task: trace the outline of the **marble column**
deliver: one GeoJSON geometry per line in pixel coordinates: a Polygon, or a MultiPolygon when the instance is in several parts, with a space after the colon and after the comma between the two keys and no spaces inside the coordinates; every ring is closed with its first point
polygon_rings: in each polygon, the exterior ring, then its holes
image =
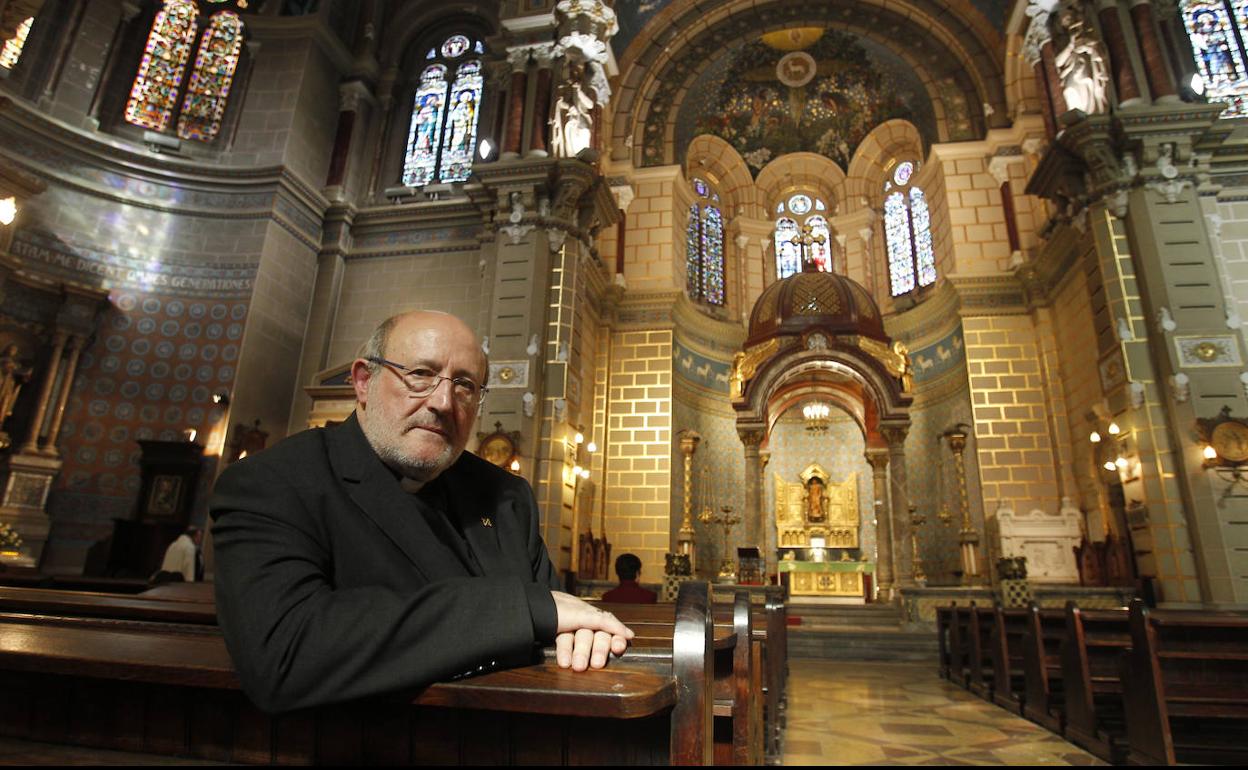
{"type": "Polygon", "coordinates": [[[1131,106],[1142,101],[1132,62],[1130,58],[1118,13],[1118,0],[1098,0],[1097,7],[1103,36],[1110,52],[1111,65],[1120,106],[1131,106]]]}
{"type": "Polygon", "coordinates": [[[552,76],[552,52],[549,47],[534,47],[533,53],[537,63],[536,88],[532,118],[529,155],[544,157],[548,154],[549,123],[551,106],[552,76]]]}
{"type": "Polygon", "coordinates": [[[41,454],[58,458],[59,454],[56,444],[75,375],[77,366],[84,343],[84,339],[79,334],[71,335],[65,371],[57,396],[48,433],[39,450],[41,454]]]}
{"type": "Polygon", "coordinates": [[[904,443],[908,430],[908,426],[887,426],[880,429],[888,444],[889,468],[889,495],[891,506],[892,531],[890,544],[894,557],[896,582],[899,587],[913,586],[912,565],[908,557],[907,550],[901,546],[910,542],[909,505],[907,489],[906,466],[904,443]]]}
{"type": "Polygon", "coordinates": [[[54,335],[53,343],[54,347],[52,354],[48,360],[48,367],[40,390],[35,413],[27,438],[19,451],[23,454],[35,454],[38,450],[38,437],[50,403],[52,392],[58,373],[65,345],[68,339],[68,332],[57,330],[54,335]]]}
{"type": "Polygon", "coordinates": [[[877,561],[875,569],[875,577],[878,597],[885,602],[893,598],[895,568],[892,542],[891,511],[889,503],[888,474],[889,455],[887,449],[867,449],[866,458],[872,467],[873,489],[873,513],[876,523],[877,561]]]}
{"type": "Polygon", "coordinates": [[[518,157],[521,149],[524,119],[524,108],[527,96],[527,68],[530,56],[528,48],[519,48],[508,51],[508,60],[512,68],[508,114],[506,122],[506,133],[502,157],[511,158],[518,157]]]}
{"type": "Polygon", "coordinates": [[[1025,35],[1021,53],[1032,68],[1042,104],[1040,112],[1044,121],[1047,136],[1051,138],[1057,134],[1055,115],[1062,114],[1057,111],[1057,103],[1053,100],[1056,93],[1063,103],[1065,98],[1060,96],[1052,52],[1051,37],[1048,27],[1048,13],[1041,13],[1032,18],[1025,35]]]}
{"type": "Polygon", "coordinates": [[[745,508],[743,519],[745,524],[744,545],[762,547],[762,466],[760,452],[760,448],[765,432],[761,429],[741,431],[740,435],[744,446],[745,470],[745,508]]]}
{"type": "Polygon", "coordinates": [[[1139,44],[1149,85],[1154,101],[1165,102],[1178,102],[1177,90],[1158,37],[1151,0],[1132,0],[1130,12],[1139,44]]]}
{"type": "Polygon", "coordinates": [[[1045,80],[1048,86],[1053,118],[1059,117],[1068,111],[1061,85],[1061,80],[1056,68],[1052,42],[1051,39],[1045,41],[1040,49],[1041,59],[1045,80]]]}

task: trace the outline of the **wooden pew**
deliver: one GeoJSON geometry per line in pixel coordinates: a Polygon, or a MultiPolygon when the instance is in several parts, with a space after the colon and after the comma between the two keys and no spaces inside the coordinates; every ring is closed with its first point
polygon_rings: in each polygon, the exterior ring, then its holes
{"type": "Polygon", "coordinates": [[[952,623],[950,629],[950,680],[964,688],[968,686],[969,666],[969,626],[970,610],[969,606],[959,606],[954,603],[952,611],[952,623]]]}
{"type": "Polygon", "coordinates": [[[1123,656],[1131,649],[1127,610],[1081,610],[1072,602],[1068,602],[1065,610],[1066,630],[1060,653],[1065,707],[1065,737],[1109,763],[1121,764],[1126,760],[1125,719],[1121,670],[1123,656]]]}
{"type": "MultiPolygon", "coordinates": [[[[765,639],[754,634],[754,620],[748,592],[737,592],[731,608],[715,605],[714,668],[715,764],[762,765],[766,746],[764,739],[762,671],[762,650],[765,639]]],[[[662,655],[665,641],[671,640],[671,605],[658,604],[650,605],[598,603],[600,607],[613,613],[636,632],[634,655],[643,650],[652,655],[662,655]]]]}
{"type": "Polygon", "coordinates": [[[1006,609],[997,604],[993,610],[994,622],[989,637],[989,656],[992,662],[994,685],[991,698],[996,704],[1022,716],[1026,694],[1023,646],[1030,612],[1023,609],[1006,609]]]}
{"type": "MultiPolygon", "coordinates": [[[[712,759],[712,622],[707,584],[690,582],[681,588],[671,652],[663,661],[624,657],[602,671],[577,674],[547,663],[431,686],[419,692],[274,716],[263,715],[243,696],[219,633],[210,625],[154,620],[147,606],[124,608],[145,615],[118,629],[104,615],[58,616],[47,613],[6,613],[0,624],[0,733],[17,738],[235,762],[356,763],[454,762],[463,764],[530,763],[703,764],[712,759]]],[[[90,601],[74,604],[95,611],[90,601]]]]}
{"type": "Polygon", "coordinates": [[[1131,646],[1123,672],[1128,744],[1128,764],[1173,765],[1179,763],[1242,764],[1248,760],[1248,615],[1197,611],[1151,611],[1138,599],[1130,606],[1129,619],[1131,646]]]}
{"type": "Polygon", "coordinates": [[[992,700],[995,681],[995,670],[991,656],[991,634],[995,620],[994,608],[979,606],[971,601],[966,644],[966,656],[968,676],[968,688],[974,693],[987,700],[992,700]]]}
{"type": "Polygon", "coordinates": [[[1022,712],[1025,717],[1061,735],[1064,725],[1064,700],[1060,650],[1065,633],[1065,616],[1063,610],[1041,609],[1033,603],[1028,611],[1027,627],[1023,639],[1023,665],[1025,677],[1025,695],[1022,712]]]}

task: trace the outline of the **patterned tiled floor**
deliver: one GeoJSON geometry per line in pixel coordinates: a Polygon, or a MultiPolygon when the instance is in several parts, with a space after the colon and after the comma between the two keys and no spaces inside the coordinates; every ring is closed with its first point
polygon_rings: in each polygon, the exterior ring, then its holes
{"type": "Polygon", "coordinates": [[[1101,765],[1105,763],[1048,731],[939,678],[934,664],[846,662],[791,658],[784,765],[1101,765]]]}

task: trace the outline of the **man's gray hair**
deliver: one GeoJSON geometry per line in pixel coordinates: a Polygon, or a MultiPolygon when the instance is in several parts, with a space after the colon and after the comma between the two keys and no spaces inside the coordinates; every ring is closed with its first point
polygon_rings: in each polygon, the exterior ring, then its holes
{"type": "Polygon", "coordinates": [[[375,375],[381,367],[377,360],[384,358],[389,336],[401,316],[395,315],[383,321],[372,333],[360,348],[359,357],[367,361],[366,367],[371,375],[375,375]]]}

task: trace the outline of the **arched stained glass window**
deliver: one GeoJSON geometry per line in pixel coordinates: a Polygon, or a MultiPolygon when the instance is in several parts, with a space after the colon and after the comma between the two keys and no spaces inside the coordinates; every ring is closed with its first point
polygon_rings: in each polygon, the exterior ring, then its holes
{"type": "Polygon", "coordinates": [[[809,247],[811,258],[820,272],[831,272],[832,268],[831,235],[826,219],[822,216],[811,216],[806,221],[806,225],[811,228],[811,236],[815,239],[809,247]]]}
{"type": "Polygon", "coordinates": [[[194,41],[199,12],[195,3],[188,0],[165,0],[164,7],[157,13],[146,43],[144,55],[133,83],[125,111],[125,119],[130,123],[159,132],[164,131],[172,119],[181,83],[194,41]]]}
{"type": "Polygon", "coordinates": [[[203,6],[212,16],[201,15],[201,4],[190,0],[165,0],[153,21],[124,112],[126,122],[159,133],[168,131],[175,126],[178,137],[208,142],[217,137],[241,55],[245,29],[241,16],[234,9],[218,7],[227,3],[243,9],[247,4],[238,0],[204,0],[203,6]]]}
{"type": "Polygon", "coordinates": [[[779,279],[783,279],[801,271],[800,250],[793,240],[800,232],[797,222],[789,217],[782,217],[777,221],[774,239],[777,258],[777,275],[779,279]]]}
{"type": "Polygon", "coordinates": [[[694,178],[693,187],[700,200],[691,205],[686,234],[686,286],[689,297],[714,305],[725,305],[725,281],[723,240],[724,226],[722,212],[717,204],[720,197],[702,180],[694,178]]]}
{"type": "Polygon", "coordinates": [[[1248,69],[1244,66],[1248,59],[1245,53],[1245,36],[1248,31],[1248,9],[1243,2],[1234,3],[1229,0],[1181,0],[1180,10],[1185,28],[1190,40],[1199,79],[1192,84],[1194,89],[1205,94],[1210,101],[1222,101],[1228,108],[1220,115],[1224,118],[1248,115],[1248,69]]]}
{"type": "Polygon", "coordinates": [[[213,16],[202,37],[178,123],[178,135],[183,138],[208,141],[216,137],[219,131],[243,42],[243,24],[237,13],[230,11],[223,11],[213,16]]]}
{"type": "Polygon", "coordinates": [[[425,59],[437,60],[423,69],[415,93],[405,153],[402,181],[405,186],[416,187],[435,182],[453,182],[466,180],[470,175],[474,156],[484,80],[481,61],[477,59],[462,60],[467,52],[481,53],[484,45],[458,33],[431,49],[425,59]]]}
{"type": "Polygon", "coordinates": [[[890,292],[892,296],[898,296],[936,282],[935,260],[930,225],[930,212],[924,194],[919,187],[909,184],[918,166],[911,162],[902,162],[895,170],[891,180],[885,184],[884,221],[890,280],[890,292]]]}
{"type": "Polygon", "coordinates": [[[19,60],[27,38],[34,21],[34,17],[28,17],[18,27],[14,37],[6,41],[0,51],[0,68],[13,69],[19,60]]]}
{"type": "Polygon", "coordinates": [[[407,151],[402,182],[409,186],[421,186],[430,182],[434,178],[443,122],[446,87],[446,67],[436,64],[426,68],[421,76],[420,84],[415,97],[407,145],[407,151]]]}

